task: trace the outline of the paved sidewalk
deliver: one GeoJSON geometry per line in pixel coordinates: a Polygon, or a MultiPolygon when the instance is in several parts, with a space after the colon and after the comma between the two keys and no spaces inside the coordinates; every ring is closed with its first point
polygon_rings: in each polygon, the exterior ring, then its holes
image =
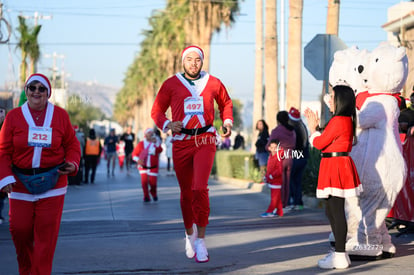
{"type": "MultiPolygon", "coordinates": [[[[132,174],[118,173],[115,178],[107,178],[102,163],[99,167],[96,183],[92,185],[69,186],[66,197],[60,233],[55,255],[53,274],[230,274],[335,274],[339,273],[354,274],[414,274],[414,234],[404,234],[396,239],[396,230],[391,231],[398,252],[394,258],[385,260],[352,262],[352,267],[344,271],[327,271],[317,268],[317,261],[327,253],[329,246],[327,239],[330,231],[323,209],[307,208],[305,210],[288,213],[282,218],[260,218],[259,215],[268,207],[269,195],[262,187],[230,179],[210,182],[211,217],[207,232],[206,241],[210,256],[210,262],[202,264],[195,263],[194,259],[186,259],[184,252],[184,233],[179,202],[179,189],[175,176],[167,176],[163,169],[159,178],[159,202],[142,203],[142,194],[138,172],[134,170],[132,174]]],[[[18,274],[15,252],[6,223],[0,226],[0,275],[9,275],[18,274]]]]}

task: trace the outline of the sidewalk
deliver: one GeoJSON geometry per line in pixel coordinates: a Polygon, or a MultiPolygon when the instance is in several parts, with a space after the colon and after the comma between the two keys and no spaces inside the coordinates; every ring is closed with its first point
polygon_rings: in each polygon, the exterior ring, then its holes
{"type": "MultiPolygon", "coordinates": [[[[341,273],[364,274],[414,274],[414,234],[403,235],[396,239],[396,230],[392,231],[394,244],[398,247],[396,258],[369,262],[365,261],[353,262],[351,268],[344,271],[325,271],[317,267],[317,260],[324,257],[329,249],[328,238],[330,228],[322,209],[305,208],[305,210],[288,213],[282,218],[260,218],[259,216],[268,205],[269,197],[266,191],[240,185],[238,181],[231,179],[210,182],[211,219],[207,231],[206,241],[210,256],[210,262],[202,264],[195,263],[194,259],[186,259],[184,252],[184,233],[179,202],[179,189],[175,177],[166,175],[165,170],[161,171],[159,179],[159,201],[146,204],[142,203],[142,194],[138,172],[134,170],[133,175],[127,176],[125,172],[117,174],[115,178],[107,178],[104,165],[100,164],[96,184],[69,186],[66,197],[60,233],[55,255],[53,274],[105,274],[265,274],[332,274],[341,273]]],[[[15,251],[6,223],[0,226],[0,275],[18,275],[15,251]]]]}

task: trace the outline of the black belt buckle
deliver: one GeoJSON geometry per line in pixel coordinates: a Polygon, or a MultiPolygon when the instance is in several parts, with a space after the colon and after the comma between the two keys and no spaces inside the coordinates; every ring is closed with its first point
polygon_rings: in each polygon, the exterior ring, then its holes
{"type": "Polygon", "coordinates": [[[348,152],[325,152],[327,153],[322,153],[321,156],[325,158],[334,157],[350,156],[348,152]]]}
{"type": "Polygon", "coordinates": [[[202,134],[208,131],[208,130],[211,126],[212,125],[207,125],[207,126],[200,128],[195,128],[191,129],[183,128],[181,129],[181,133],[189,135],[194,136],[198,134],[202,134]]]}

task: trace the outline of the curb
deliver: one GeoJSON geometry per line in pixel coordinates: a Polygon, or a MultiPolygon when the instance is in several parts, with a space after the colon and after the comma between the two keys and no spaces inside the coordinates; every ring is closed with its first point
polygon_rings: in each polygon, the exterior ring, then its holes
{"type": "MultiPolygon", "coordinates": [[[[228,177],[218,176],[211,176],[211,180],[225,184],[229,184],[237,187],[243,189],[248,189],[255,192],[260,193],[264,193],[268,194],[270,191],[266,184],[256,183],[248,180],[238,179],[228,177]]],[[[315,209],[319,209],[324,208],[324,201],[315,197],[308,196],[304,194],[302,198],[304,205],[305,208],[315,209]]]]}

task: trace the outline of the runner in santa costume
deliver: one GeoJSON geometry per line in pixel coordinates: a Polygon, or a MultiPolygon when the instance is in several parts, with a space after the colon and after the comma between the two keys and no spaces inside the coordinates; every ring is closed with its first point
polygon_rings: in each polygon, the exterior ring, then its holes
{"type": "Polygon", "coordinates": [[[141,183],[143,191],[144,199],[143,197],[144,202],[150,202],[150,192],[154,201],[158,201],[157,192],[157,179],[158,173],[159,155],[163,150],[160,144],[154,134],[154,130],[151,128],[147,128],[144,133],[145,135],[145,139],[137,144],[132,153],[132,159],[138,163],[138,168],[141,178],[141,183]],[[150,190],[148,189],[148,185],[150,186],[150,190]]]}
{"type": "Polygon", "coordinates": [[[335,237],[335,250],[328,254],[325,258],[318,261],[318,266],[323,269],[342,269],[347,268],[350,264],[350,260],[345,251],[345,247],[347,232],[347,224],[345,214],[345,198],[354,197],[358,195],[362,191],[356,168],[352,159],[349,155],[355,138],[356,121],[355,100],[354,90],[347,86],[335,86],[329,100],[329,108],[333,116],[322,133],[316,130],[319,124],[319,118],[317,114],[308,109],[305,112],[311,134],[310,141],[313,146],[322,151],[322,158],[320,164],[316,197],[326,199],[326,214],[330,222],[333,233],[335,237]]]}
{"type": "Polygon", "coordinates": [[[67,190],[67,175],[76,175],[81,155],[79,142],[72,127],[68,114],[65,110],[48,102],[51,94],[51,85],[46,76],[39,74],[33,74],[28,79],[24,88],[28,101],[21,106],[10,111],[7,115],[0,134],[0,189],[9,193],[9,223],[11,235],[16,249],[20,274],[42,275],[51,273],[54,253],[58,236],[65,194],[67,190]]]}
{"type": "Polygon", "coordinates": [[[182,60],[184,73],[178,73],[165,81],[157,94],[152,110],[151,115],[157,126],[165,132],[171,130],[173,134],[173,161],[175,165],[175,169],[181,192],[181,207],[186,234],[186,254],[189,259],[195,256],[196,262],[207,262],[209,258],[204,239],[210,211],[208,189],[208,180],[213,163],[216,149],[216,130],[213,126],[214,116],[214,101],[217,102],[223,124],[224,137],[230,136],[233,120],[232,111],[233,107],[232,102],[222,82],[218,79],[201,70],[203,64],[204,54],[201,48],[194,46],[189,46],[182,51],[182,60]],[[166,110],[171,107],[172,118],[166,118],[166,110]]]}

